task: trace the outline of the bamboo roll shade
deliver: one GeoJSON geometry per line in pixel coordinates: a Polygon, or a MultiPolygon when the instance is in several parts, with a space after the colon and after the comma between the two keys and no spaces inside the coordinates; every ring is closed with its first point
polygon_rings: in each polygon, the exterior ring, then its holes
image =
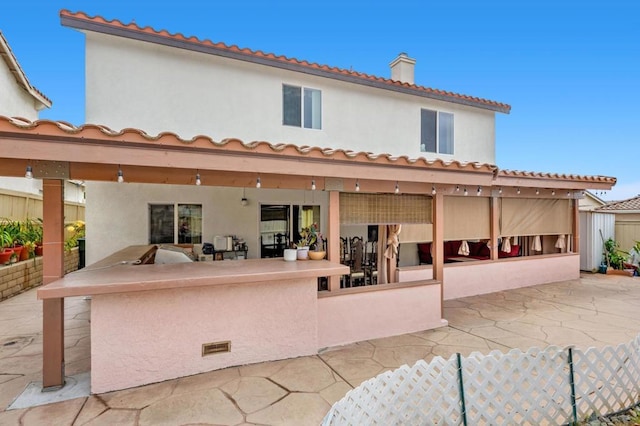
{"type": "Polygon", "coordinates": [[[340,223],[345,225],[352,224],[427,224],[432,222],[432,209],[431,198],[423,195],[407,194],[370,194],[340,193],[340,223]]]}

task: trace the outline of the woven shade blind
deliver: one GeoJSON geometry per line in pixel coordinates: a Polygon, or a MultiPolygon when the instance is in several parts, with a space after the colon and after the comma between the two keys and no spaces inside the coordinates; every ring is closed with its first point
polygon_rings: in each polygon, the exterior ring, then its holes
{"type": "Polygon", "coordinates": [[[558,199],[530,199],[502,198],[501,219],[501,236],[524,236],[545,235],[572,234],[571,208],[570,200],[558,199]]]}
{"type": "Polygon", "coordinates": [[[370,194],[340,193],[340,224],[392,224],[431,223],[432,217],[431,198],[423,195],[401,194],[370,194]]]}
{"type": "Polygon", "coordinates": [[[408,243],[429,242],[433,241],[433,224],[403,224],[399,238],[401,243],[408,243]]]}
{"type": "Polygon", "coordinates": [[[464,197],[452,197],[444,196],[444,240],[453,240],[490,239],[490,199],[486,197],[478,197],[474,196],[464,197]]]}

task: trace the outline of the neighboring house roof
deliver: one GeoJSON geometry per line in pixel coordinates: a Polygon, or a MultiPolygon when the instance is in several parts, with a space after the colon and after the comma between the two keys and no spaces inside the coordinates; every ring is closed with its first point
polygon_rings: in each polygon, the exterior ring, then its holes
{"type": "Polygon", "coordinates": [[[507,169],[498,171],[498,178],[502,177],[509,178],[524,178],[533,179],[546,179],[570,181],[575,182],[575,181],[601,183],[616,184],[617,179],[613,177],[603,176],[595,176],[553,173],[533,172],[528,171],[506,170],[507,169]]]}
{"type": "Polygon", "coordinates": [[[461,104],[503,113],[509,113],[511,109],[510,105],[494,101],[402,82],[358,72],[277,55],[221,43],[215,43],[209,40],[201,40],[196,37],[187,37],[179,33],[173,34],[165,30],[158,31],[150,27],[141,28],[135,23],[125,24],[118,20],[107,20],[100,16],[89,16],[83,12],[71,12],[63,9],[60,13],[62,25],[81,30],[91,31],[153,43],[260,64],[363,85],[444,101],[461,104]]]}
{"type": "Polygon", "coordinates": [[[25,90],[43,107],[50,108],[53,102],[49,99],[41,92],[29,83],[26,75],[20,66],[7,41],[0,30],[0,55],[13,75],[19,85],[25,90]]]}
{"type": "Polygon", "coordinates": [[[613,211],[620,212],[635,213],[640,212],[640,195],[626,200],[621,201],[617,201],[611,202],[597,209],[601,211],[613,211]]]}

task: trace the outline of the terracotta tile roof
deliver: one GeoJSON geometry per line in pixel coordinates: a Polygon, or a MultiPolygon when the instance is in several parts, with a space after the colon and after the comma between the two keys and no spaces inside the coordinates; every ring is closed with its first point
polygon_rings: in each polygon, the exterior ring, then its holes
{"type": "Polygon", "coordinates": [[[22,118],[0,116],[0,138],[4,133],[17,134],[30,134],[38,138],[45,138],[75,140],[81,143],[97,141],[119,142],[133,146],[154,148],[159,147],[175,146],[185,149],[195,148],[213,150],[219,150],[282,156],[321,159],[332,161],[344,161],[423,168],[451,169],[494,174],[498,167],[491,164],[472,162],[448,161],[422,158],[412,159],[406,156],[393,156],[389,154],[378,154],[339,149],[333,149],[280,143],[274,144],[263,141],[257,141],[246,143],[238,139],[232,138],[216,141],[207,136],[199,135],[189,139],[184,139],[171,132],[163,132],[154,136],[134,127],[117,131],[102,125],[86,124],[77,126],[62,121],[42,120],[32,121],[22,118]]]}
{"type": "Polygon", "coordinates": [[[582,175],[566,174],[550,173],[526,171],[508,170],[507,169],[498,171],[498,177],[532,178],[533,179],[546,179],[561,180],[576,181],[600,183],[612,184],[612,185],[616,183],[617,179],[613,177],[603,176],[592,176],[582,175]]]}
{"type": "Polygon", "coordinates": [[[626,200],[621,201],[617,201],[608,203],[604,206],[598,208],[597,210],[614,211],[640,211],[640,195],[626,200]]]}
{"type": "Polygon", "coordinates": [[[51,107],[52,101],[41,92],[29,83],[26,75],[20,66],[6,39],[0,30],[0,55],[6,64],[9,70],[13,75],[19,85],[45,107],[51,107]]]}
{"type": "Polygon", "coordinates": [[[171,33],[166,30],[156,30],[148,26],[143,28],[132,22],[127,24],[116,19],[108,20],[100,16],[90,16],[83,12],[71,12],[63,9],[60,13],[62,24],[76,29],[100,32],[114,35],[194,50],[206,53],[230,57],[237,59],[314,74],[322,76],[401,92],[441,100],[487,109],[498,112],[509,113],[511,109],[510,105],[494,101],[402,82],[359,72],[337,68],[279,55],[239,47],[235,45],[230,46],[220,42],[215,43],[209,40],[202,40],[193,36],[187,37],[180,33],[171,33]]]}

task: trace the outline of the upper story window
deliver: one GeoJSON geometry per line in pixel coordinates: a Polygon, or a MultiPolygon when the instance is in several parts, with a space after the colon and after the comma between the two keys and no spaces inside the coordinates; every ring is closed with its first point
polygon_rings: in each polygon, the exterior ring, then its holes
{"type": "Polygon", "coordinates": [[[421,111],[421,143],[420,148],[421,152],[429,152],[443,154],[454,154],[454,114],[423,109],[421,111]]]}
{"type": "Polygon", "coordinates": [[[304,88],[296,86],[283,85],[283,124],[293,126],[314,129],[321,129],[321,112],[322,108],[321,101],[321,91],[316,89],[304,88]]]}

